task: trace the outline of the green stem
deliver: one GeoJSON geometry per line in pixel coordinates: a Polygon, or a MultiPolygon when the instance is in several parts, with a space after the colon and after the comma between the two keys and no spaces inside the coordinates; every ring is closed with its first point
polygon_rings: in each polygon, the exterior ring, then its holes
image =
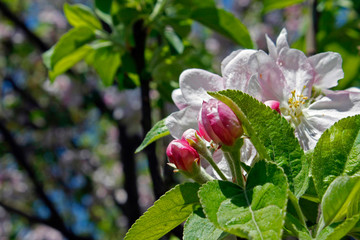
{"type": "Polygon", "coordinates": [[[305,218],[302,211],[298,200],[291,191],[288,191],[289,199],[293,205],[293,207],[294,207],[297,214],[299,218],[299,219],[305,228],[307,226],[306,223],[305,218]]]}
{"type": "Polygon", "coordinates": [[[235,179],[236,178],[235,167],[231,156],[229,152],[227,152],[223,151],[224,156],[229,166],[233,179],[235,179]]]}
{"type": "Polygon", "coordinates": [[[217,173],[221,178],[222,180],[227,181],[227,178],[226,177],[219,168],[213,159],[209,150],[207,149],[204,151],[199,151],[199,152],[210,164],[217,173]]]}
{"type": "Polygon", "coordinates": [[[203,184],[209,181],[215,180],[208,174],[207,174],[205,170],[201,167],[200,168],[200,169],[197,174],[191,175],[191,178],[195,181],[200,184],[203,184]]]}
{"type": "Polygon", "coordinates": [[[229,146],[223,145],[222,148],[223,152],[226,153],[225,156],[228,160],[228,162],[230,166],[230,168],[233,168],[232,173],[235,178],[236,183],[242,187],[245,187],[244,179],[243,177],[241,163],[241,157],[240,150],[243,144],[243,140],[244,139],[240,138],[239,139],[238,138],[233,146],[229,146]],[[232,164],[229,163],[231,162],[232,164]]]}
{"type": "Polygon", "coordinates": [[[152,23],[163,11],[167,2],[167,0],[158,0],[156,3],[156,4],[153,11],[150,15],[148,19],[148,24],[152,23]]]}
{"type": "Polygon", "coordinates": [[[325,226],[325,222],[323,218],[323,216],[321,213],[320,219],[319,219],[317,227],[315,232],[315,236],[318,237],[318,236],[321,231],[325,226]]]}

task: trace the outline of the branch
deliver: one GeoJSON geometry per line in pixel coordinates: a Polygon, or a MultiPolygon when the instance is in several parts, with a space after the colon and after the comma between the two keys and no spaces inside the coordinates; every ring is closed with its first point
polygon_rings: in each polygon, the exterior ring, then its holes
{"type": "Polygon", "coordinates": [[[4,3],[0,1],[0,12],[7,18],[14,23],[17,27],[21,29],[29,39],[32,42],[36,45],[41,52],[44,52],[50,48],[36,35],[26,26],[24,22],[17,17],[14,13],[12,13],[5,3],[4,3]]]}
{"type": "Polygon", "coordinates": [[[308,56],[310,56],[316,54],[317,50],[316,43],[316,36],[318,25],[318,20],[317,22],[318,17],[318,13],[316,9],[317,4],[317,0],[308,0],[309,10],[309,18],[310,18],[308,31],[306,37],[306,51],[308,56]]]}
{"type": "MultiPolygon", "coordinates": [[[[63,220],[53,204],[45,193],[44,191],[44,187],[40,181],[37,177],[33,168],[28,162],[24,149],[16,142],[14,138],[10,132],[5,126],[4,121],[0,119],[0,132],[2,135],[5,142],[8,143],[11,152],[15,158],[16,162],[25,170],[28,176],[34,185],[35,191],[38,196],[48,208],[51,214],[49,220],[45,222],[50,226],[55,228],[60,231],[63,235],[69,239],[82,239],[82,237],[79,237],[73,234],[72,231],[67,228],[63,220]]],[[[83,238],[86,239],[92,239],[90,238],[83,238]]]]}
{"type": "Polygon", "coordinates": [[[48,224],[48,222],[46,220],[35,216],[29,215],[26,213],[22,212],[22,211],[12,207],[0,201],[0,207],[4,208],[7,212],[12,213],[13,213],[22,217],[28,220],[30,224],[31,223],[35,223],[48,224]]]}
{"type": "MultiPolygon", "coordinates": [[[[133,26],[133,33],[135,42],[135,46],[132,50],[131,53],[135,61],[137,72],[140,78],[141,88],[141,95],[142,109],[141,107],[142,117],[141,123],[143,130],[144,137],[151,128],[151,115],[150,96],[149,96],[151,76],[146,72],[145,57],[144,55],[145,51],[145,46],[147,34],[147,30],[144,26],[143,20],[138,20],[133,26]]],[[[163,181],[161,177],[159,165],[155,150],[155,143],[151,143],[145,150],[148,160],[149,164],[149,168],[153,185],[153,189],[156,200],[165,192],[164,189],[163,181]]]]}

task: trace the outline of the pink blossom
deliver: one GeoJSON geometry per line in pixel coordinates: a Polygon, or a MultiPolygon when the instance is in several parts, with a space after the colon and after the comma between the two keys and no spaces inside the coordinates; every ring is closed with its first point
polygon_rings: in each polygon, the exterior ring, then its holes
{"type": "Polygon", "coordinates": [[[171,163],[175,164],[176,168],[187,172],[192,172],[193,170],[193,164],[195,163],[200,164],[200,157],[196,150],[192,147],[189,144],[186,140],[173,140],[168,146],[166,152],[167,155],[170,162],[171,163]]]}
{"type": "MultiPolygon", "coordinates": [[[[199,69],[190,69],[183,72],[180,76],[180,88],[174,91],[172,96],[175,103],[180,110],[170,115],[166,120],[166,124],[172,135],[176,138],[180,138],[182,133],[189,128],[198,128],[196,119],[199,114],[202,102],[211,99],[206,91],[217,91],[227,89],[234,89],[242,91],[252,96],[262,102],[273,101],[279,102],[279,109],[282,115],[293,126],[295,135],[305,151],[313,149],[321,135],[326,129],[342,118],[355,115],[360,113],[360,92],[352,89],[341,91],[334,91],[328,90],[337,85],[337,83],[344,75],[342,68],[342,60],[339,54],[332,52],[321,53],[307,58],[304,53],[296,49],[290,48],[286,39],[287,33],[284,28],[277,39],[275,44],[266,36],[269,54],[259,50],[237,50],[224,59],[221,65],[221,76],[199,69]]],[[[243,152],[250,147],[245,144],[242,149],[243,152]]]]}
{"type": "Polygon", "coordinates": [[[198,119],[199,129],[201,134],[207,138],[212,140],[219,145],[224,144],[230,146],[232,146],[237,138],[239,138],[243,133],[242,127],[240,122],[237,117],[231,109],[225,104],[220,101],[211,98],[208,102],[203,102],[198,119]]]}
{"type": "Polygon", "coordinates": [[[269,101],[265,101],[264,104],[272,109],[276,111],[280,114],[281,114],[280,107],[279,109],[280,105],[280,102],[272,100],[267,100],[269,101]]]}

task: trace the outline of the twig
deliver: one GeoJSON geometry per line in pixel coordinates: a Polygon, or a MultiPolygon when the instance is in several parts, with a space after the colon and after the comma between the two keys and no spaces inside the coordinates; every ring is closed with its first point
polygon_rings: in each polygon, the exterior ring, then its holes
{"type": "Polygon", "coordinates": [[[9,144],[10,150],[18,164],[25,170],[33,184],[35,189],[36,193],[43,202],[48,208],[50,212],[50,217],[46,223],[50,226],[55,228],[58,230],[66,237],[73,240],[84,239],[93,239],[90,237],[80,237],[75,235],[72,231],[67,228],[62,218],[58,212],[53,204],[45,193],[44,188],[42,184],[36,176],[35,172],[32,167],[28,162],[26,155],[24,154],[24,150],[15,140],[10,132],[5,126],[4,120],[0,120],[0,132],[2,135],[5,142],[9,144]]]}
{"type": "MultiPolygon", "coordinates": [[[[140,78],[141,88],[141,98],[142,106],[141,110],[142,114],[142,118],[141,122],[144,136],[151,128],[151,113],[150,98],[149,93],[150,89],[149,85],[151,80],[151,76],[146,72],[145,57],[144,55],[145,51],[145,46],[147,34],[147,30],[144,26],[143,20],[138,20],[133,26],[133,33],[135,41],[135,47],[132,49],[131,53],[135,61],[137,72],[140,78]]],[[[163,182],[161,177],[159,165],[155,150],[155,143],[151,143],[145,150],[148,160],[149,164],[149,168],[153,185],[154,194],[157,199],[164,193],[164,187],[163,182]]]]}
{"type": "Polygon", "coordinates": [[[308,31],[306,37],[306,51],[308,56],[310,56],[316,54],[317,50],[316,44],[316,40],[317,26],[318,22],[317,21],[318,13],[316,9],[317,4],[317,0],[308,0],[309,10],[309,18],[310,18],[308,31]]]}

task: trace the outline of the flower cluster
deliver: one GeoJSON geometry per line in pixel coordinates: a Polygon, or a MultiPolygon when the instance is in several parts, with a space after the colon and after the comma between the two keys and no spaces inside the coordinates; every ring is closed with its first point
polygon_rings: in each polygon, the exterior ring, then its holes
{"type": "MultiPolygon", "coordinates": [[[[343,78],[342,61],[340,54],[330,52],[322,53],[309,57],[299,50],[290,48],[286,39],[287,33],[283,28],[275,44],[266,36],[269,54],[259,50],[239,50],[232,53],[223,60],[221,67],[222,76],[217,75],[200,69],[190,69],[183,72],[180,77],[180,88],[173,91],[172,96],[175,103],[180,110],[170,115],[166,120],[166,124],[172,136],[177,139],[181,138],[184,131],[190,128],[198,129],[205,139],[219,144],[232,145],[235,139],[242,134],[241,123],[229,121],[232,117],[225,116],[217,108],[223,104],[213,100],[207,91],[218,91],[228,89],[235,89],[247,93],[266,105],[275,110],[293,126],[295,135],[298,139],[302,147],[306,151],[313,149],[321,135],[326,129],[342,118],[355,115],[360,113],[360,91],[356,89],[350,89],[342,91],[333,91],[328,89],[336,86],[339,79],[343,78]],[[224,130],[223,125],[228,125],[228,131],[224,130]]],[[[250,166],[257,153],[250,142],[245,140],[241,150],[242,160],[250,166]]],[[[220,158],[214,160],[218,162],[223,158],[220,149],[220,158]]]]}

